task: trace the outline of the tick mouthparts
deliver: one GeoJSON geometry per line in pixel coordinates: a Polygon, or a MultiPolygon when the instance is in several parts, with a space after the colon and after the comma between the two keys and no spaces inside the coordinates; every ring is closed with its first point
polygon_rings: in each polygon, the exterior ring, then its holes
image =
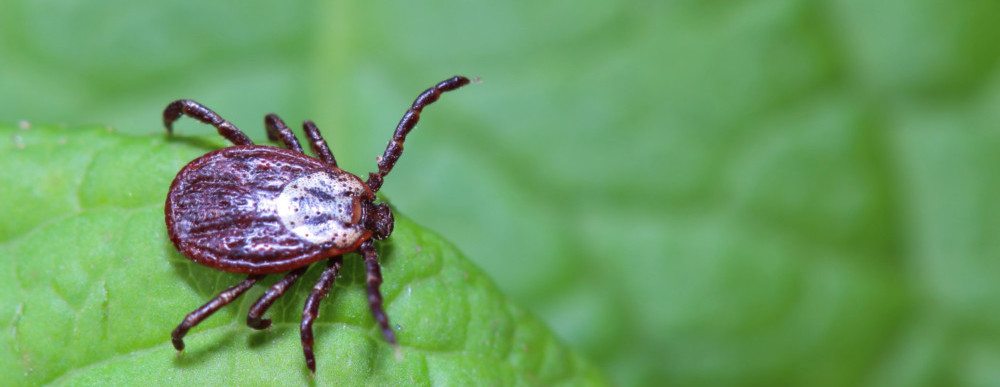
{"type": "Polygon", "coordinates": [[[394,225],[394,217],[390,207],[384,203],[370,203],[366,209],[364,222],[366,230],[367,229],[373,232],[373,238],[380,240],[387,238],[392,233],[394,225]]]}

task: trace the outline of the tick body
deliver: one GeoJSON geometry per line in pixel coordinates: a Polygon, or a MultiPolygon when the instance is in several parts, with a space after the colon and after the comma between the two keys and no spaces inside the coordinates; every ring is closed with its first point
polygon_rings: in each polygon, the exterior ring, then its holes
{"type": "Polygon", "coordinates": [[[183,338],[188,331],[213,313],[234,300],[268,274],[288,273],[269,288],[251,308],[246,323],[257,330],[269,327],[271,322],[261,316],[314,262],[325,261],[326,267],[305,303],[300,331],[307,368],[315,372],[312,325],[319,312],[319,303],[327,295],[341,266],[343,254],[358,252],[366,262],[368,299],[373,315],[387,341],[395,346],[396,340],[383,307],[379,289],[382,278],[374,241],[386,238],[392,233],[393,215],[385,203],[376,203],[376,193],[401,154],[405,137],[416,124],[423,108],[438,99],[440,94],[469,84],[467,77],[455,76],[439,83],[420,94],[403,116],[378,163],[378,171],[370,173],[366,181],[340,168],[314,123],[306,121],[303,127],[316,158],[307,156],[289,128],[274,113],[265,116],[265,126],[270,140],[280,140],[285,148],[256,145],[238,128],[201,104],[190,100],[177,100],[168,105],[163,115],[165,125],[170,132],[172,123],[182,115],[188,115],[212,126],[235,145],[208,153],[186,165],[173,180],[165,206],[165,216],[169,237],[181,253],[195,262],[224,271],[247,274],[247,278],[187,315],[171,336],[176,350],[184,350],[183,338]]]}
{"type": "Polygon", "coordinates": [[[267,146],[234,146],[209,153],[188,164],[177,176],[171,188],[165,208],[169,235],[179,250],[196,262],[227,271],[251,274],[268,274],[287,271],[329,257],[354,251],[373,234],[361,222],[363,216],[371,212],[363,206],[373,203],[374,194],[360,179],[349,173],[293,151],[267,146]]]}

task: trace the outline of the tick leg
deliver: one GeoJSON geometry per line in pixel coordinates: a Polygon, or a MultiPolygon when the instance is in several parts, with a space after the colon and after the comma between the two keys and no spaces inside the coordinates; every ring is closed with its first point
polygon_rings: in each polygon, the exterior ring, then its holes
{"type": "Polygon", "coordinates": [[[190,329],[198,324],[221,308],[230,303],[254,285],[264,275],[251,275],[240,283],[227,289],[207,303],[187,315],[184,319],[172,333],[172,342],[174,347],[179,351],[184,350],[184,345],[183,338],[190,329]]]}
{"type": "Polygon", "coordinates": [[[383,307],[383,300],[380,291],[380,286],[383,281],[379,264],[377,252],[372,241],[368,240],[360,246],[359,251],[363,256],[365,263],[367,276],[366,277],[368,300],[374,318],[381,328],[384,337],[387,342],[393,345],[397,345],[397,341],[394,333],[389,324],[388,317],[383,307]]]}
{"type": "Polygon", "coordinates": [[[302,153],[302,148],[294,134],[280,118],[275,114],[271,113],[271,114],[266,115],[264,120],[268,138],[269,140],[274,141],[280,140],[283,145],[289,149],[302,153]]]}
{"type": "Polygon", "coordinates": [[[403,145],[406,136],[415,126],[419,120],[422,109],[437,100],[443,92],[452,91],[470,83],[468,78],[461,76],[455,76],[437,84],[421,93],[415,100],[412,105],[405,113],[397,125],[396,129],[383,154],[378,161],[378,172],[369,174],[368,185],[373,191],[378,191],[383,183],[384,176],[390,172],[403,151],[403,145]]]}
{"type": "Polygon", "coordinates": [[[174,101],[167,106],[163,113],[163,121],[168,133],[172,133],[172,124],[183,114],[194,118],[204,123],[209,124],[215,127],[221,135],[236,145],[253,145],[252,141],[243,132],[230,122],[222,118],[212,110],[199,103],[192,100],[183,99],[174,101]]]}
{"type": "Polygon", "coordinates": [[[312,151],[325,162],[336,167],[337,163],[333,155],[314,122],[308,120],[303,123],[304,132],[309,139],[312,151]]]}
{"type": "Polygon", "coordinates": [[[300,331],[302,346],[306,360],[307,366],[311,372],[315,373],[315,359],[313,349],[314,340],[312,329],[313,322],[319,313],[319,305],[322,299],[326,297],[342,265],[342,256],[336,256],[327,260],[327,267],[325,268],[310,294],[306,300],[300,325],[300,331]]]}
{"type": "Polygon", "coordinates": [[[247,325],[252,328],[260,330],[268,328],[271,324],[271,320],[261,318],[270,307],[276,299],[283,295],[291,285],[295,283],[306,271],[309,266],[306,266],[290,272],[278,282],[273,285],[260,297],[250,309],[247,318],[247,325]]]}

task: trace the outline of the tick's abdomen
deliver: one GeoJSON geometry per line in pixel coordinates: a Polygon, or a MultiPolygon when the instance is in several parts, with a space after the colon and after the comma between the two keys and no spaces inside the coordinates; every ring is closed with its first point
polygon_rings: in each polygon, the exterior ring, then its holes
{"type": "Polygon", "coordinates": [[[165,208],[168,228],[172,240],[181,252],[193,260],[229,271],[249,273],[268,273],[288,270],[341,252],[354,250],[369,235],[360,225],[362,197],[368,194],[360,179],[343,171],[297,153],[278,148],[262,146],[229,147],[207,154],[193,161],[180,172],[172,185],[165,208]]]}

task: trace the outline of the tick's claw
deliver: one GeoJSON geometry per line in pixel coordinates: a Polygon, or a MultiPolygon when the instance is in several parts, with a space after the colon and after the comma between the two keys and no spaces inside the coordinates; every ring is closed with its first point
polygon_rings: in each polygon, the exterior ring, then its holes
{"type": "Polygon", "coordinates": [[[270,327],[272,323],[270,319],[254,319],[248,318],[247,325],[253,329],[262,330],[266,329],[270,327]]]}
{"type": "Polygon", "coordinates": [[[185,345],[182,339],[178,338],[174,338],[173,340],[172,338],[172,343],[175,349],[179,352],[184,350],[185,346],[185,345]]]}
{"type": "Polygon", "coordinates": [[[315,362],[314,358],[307,357],[306,359],[307,367],[312,375],[315,375],[316,369],[315,362]]]}
{"type": "Polygon", "coordinates": [[[398,342],[394,333],[392,330],[386,330],[388,331],[383,331],[383,335],[385,339],[388,343],[394,347],[398,348],[399,347],[398,342]]]}

